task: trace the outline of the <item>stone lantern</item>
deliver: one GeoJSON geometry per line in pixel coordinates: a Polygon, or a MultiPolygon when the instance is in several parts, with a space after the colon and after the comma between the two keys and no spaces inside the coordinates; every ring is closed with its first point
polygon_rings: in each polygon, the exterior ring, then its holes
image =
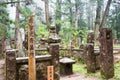
{"type": "Polygon", "coordinates": [[[54,68],[54,79],[56,80],[60,80],[60,76],[59,65],[59,46],[58,42],[59,44],[61,40],[59,36],[58,38],[58,35],[56,33],[56,28],[53,26],[52,25],[49,29],[50,33],[49,36],[46,41],[47,41],[47,42],[49,46],[48,45],[48,50],[51,55],[52,59],[51,60],[51,64],[54,68]]]}
{"type": "Polygon", "coordinates": [[[60,37],[56,34],[56,30],[55,26],[51,26],[49,29],[49,31],[50,33],[48,38],[47,41],[48,44],[55,43],[60,43],[61,41],[60,37]]]}
{"type": "Polygon", "coordinates": [[[45,39],[44,37],[40,39],[40,48],[46,48],[46,37],[45,39]]]}

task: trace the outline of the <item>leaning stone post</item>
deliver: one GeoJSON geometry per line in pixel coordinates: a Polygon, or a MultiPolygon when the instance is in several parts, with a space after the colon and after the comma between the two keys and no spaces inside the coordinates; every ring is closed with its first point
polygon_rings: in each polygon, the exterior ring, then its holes
{"type": "Polygon", "coordinates": [[[7,50],[6,53],[6,80],[16,80],[16,62],[15,51],[13,50],[7,50]]]}
{"type": "Polygon", "coordinates": [[[108,28],[100,28],[99,32],[100,31],[99,39],[100,43],[100,60],[101,62],[100,63],[101,75],[107,79],[112,78],[114,75],[114,65],[113,61],[114,63],[113,58],[113,49],[112,34],[112,30],[108,28]]]}
{"type": "Polygon", "coordinates": [[[89,33],[87,37],[87,47],[86,45],[87,49],[86,58],[87,72],[90,73],[94,73],[95,71],[95,61],[94,48],[94,33],[89,33]]]}

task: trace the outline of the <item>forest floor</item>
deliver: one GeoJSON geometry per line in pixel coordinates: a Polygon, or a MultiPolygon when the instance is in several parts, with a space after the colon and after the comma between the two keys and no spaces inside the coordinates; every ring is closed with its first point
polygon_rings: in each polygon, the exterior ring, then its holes
{"type": "Polygon", "coordinates": [[[59,79],[62,80],[100,80],[96,77],[89,77],[89,76],[78,73],[73,73],[75,74],[67,76],[63,76],[59,79]]]}
{"type": "MultiPolygon", "coordinates": [[[[85,69],[86,65],[84,64],[79,62],[73,65],[73,70],[74,74],[67,76],[61,76],[60,80],[105,80],[107,79],[103,79],[100,74],[100,73],[99,69],[98,71],[95,72],[97,73],[94,73],[88,74],[86,68],[85,69]]],[[[115,74],[116,75],[112,78],[108,80],[120,80],[120,71],[119,73],[120,65],[120,51],[116,50],[114,50],[114,54],[115,52],[114,57],[114,62],[115,74]]]]}
{"type": "Polygon", "coordinates": [[[115,76],[113,78],[109,79],[103,79],[100,74],[100,70],[96,71],[96,73],[92,73],[88,74],[86,68],[85,67],[86,65],[82,63],[77,63],[73,65],[73,69],[74,73],[73,75],[65,76],[61,76],[60,80],[120,80],[120,71],[119,73],[120,67],[120,61],[119,63],[120,59],[120,53],[119,55],[115,55],[114,58],[114,64],[115,62],[114,66],[115,72],[115,76]]]}
{"type": "MultiPolygon", "coordinates": [[[[74,74],[67,76],[61,76],[60,80],[104,80],[106,79],[102,79],[100,75],[100,71],[99,71],[94,74],[89,74],[85,73],[87,72],[85,68],[85,65],[83,64],[79,64],[77,63],[73,65],[73,70],[74,74]]],[[[4,59],[0,59],[0,80],[4,80],[4,68],[5,60],[4,59]]],[[[120,61],[120,54],[115,54],[114,57],[114,61],[115,63],[119,61],[120,61]]],[[[109,80],[120,80],[120,79],[112,78],[112,79],[109,80]]],[[[119,65],[118,67],[120,67],[119,65]]],[[[119,74],[118,76],[120,76],[119,74]]]]}

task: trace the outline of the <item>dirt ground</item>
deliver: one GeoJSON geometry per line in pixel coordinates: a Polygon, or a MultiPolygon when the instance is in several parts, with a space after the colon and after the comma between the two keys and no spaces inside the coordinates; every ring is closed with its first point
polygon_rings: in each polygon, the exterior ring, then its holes
{"type": "MultiPolygon", "coordinates": [[[[72,75],[66,76],[62,76],[61,75],[60,80],[100,80],[98,78],[94,77],[90,77],[86,75],[83,75],[79,73],[75,73],[72,75]]],[[[0,61],[0,80],[4,80],[4,78],[3,75],[4,77],[3,70],[4,70],[3,67],[5,63],[5,60],[3,59],[1,60],[0,61]]],[[[114,60],[115,62],[120,61],[120,55],[118,54],[116,55],[114,55],[114,60]]]]}
{"type": "Polygon", "coordinates": [[[59,79],[62,80],[99,80],[99,79],[92,77],[88,77],[88,76],[76,73],[75,74],[67,76],[63,76],[59,79]]]}

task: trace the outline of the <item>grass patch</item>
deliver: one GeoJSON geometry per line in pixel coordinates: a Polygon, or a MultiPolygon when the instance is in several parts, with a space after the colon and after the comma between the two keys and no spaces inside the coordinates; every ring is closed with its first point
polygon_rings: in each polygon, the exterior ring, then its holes
{"type": "Polygon", "coordinates": [[[116,44],[112,46],[115,48],[120,48],[120,44],[116,44]]]}
{"type": "Polygon", "coordinates": [[[73,72],[84,74],[88,71],[85,69],[85,64],[81,63],[77,63],[73,65],[73,72]]]}
{"type": "MultiPolygon", "coordinates": [[[[112,48],[120,48],[120,44],[116,44],[112,46],[114,47],[112,48]]],[[[95,49],[99,49],[99,46],[94,46],[95,49]]]]}
{"type": "MultiPolygon", "coordinates": [[[[87,69],[85,67],[86,65],[81,62],[79,62],[73,65],[73,70],[75,73],[79,73],[90,77],[95,77],[99,80],[105,80],[107,79],[103,79],[100,73],[100,70],[96,71],[96,73],[87,73],[87,69]]],[[[114,68],[115,76],[112,78],[108,80],[120,80],[120,61],[118,64],[117,62],[114,66],[114,68]]]]}

